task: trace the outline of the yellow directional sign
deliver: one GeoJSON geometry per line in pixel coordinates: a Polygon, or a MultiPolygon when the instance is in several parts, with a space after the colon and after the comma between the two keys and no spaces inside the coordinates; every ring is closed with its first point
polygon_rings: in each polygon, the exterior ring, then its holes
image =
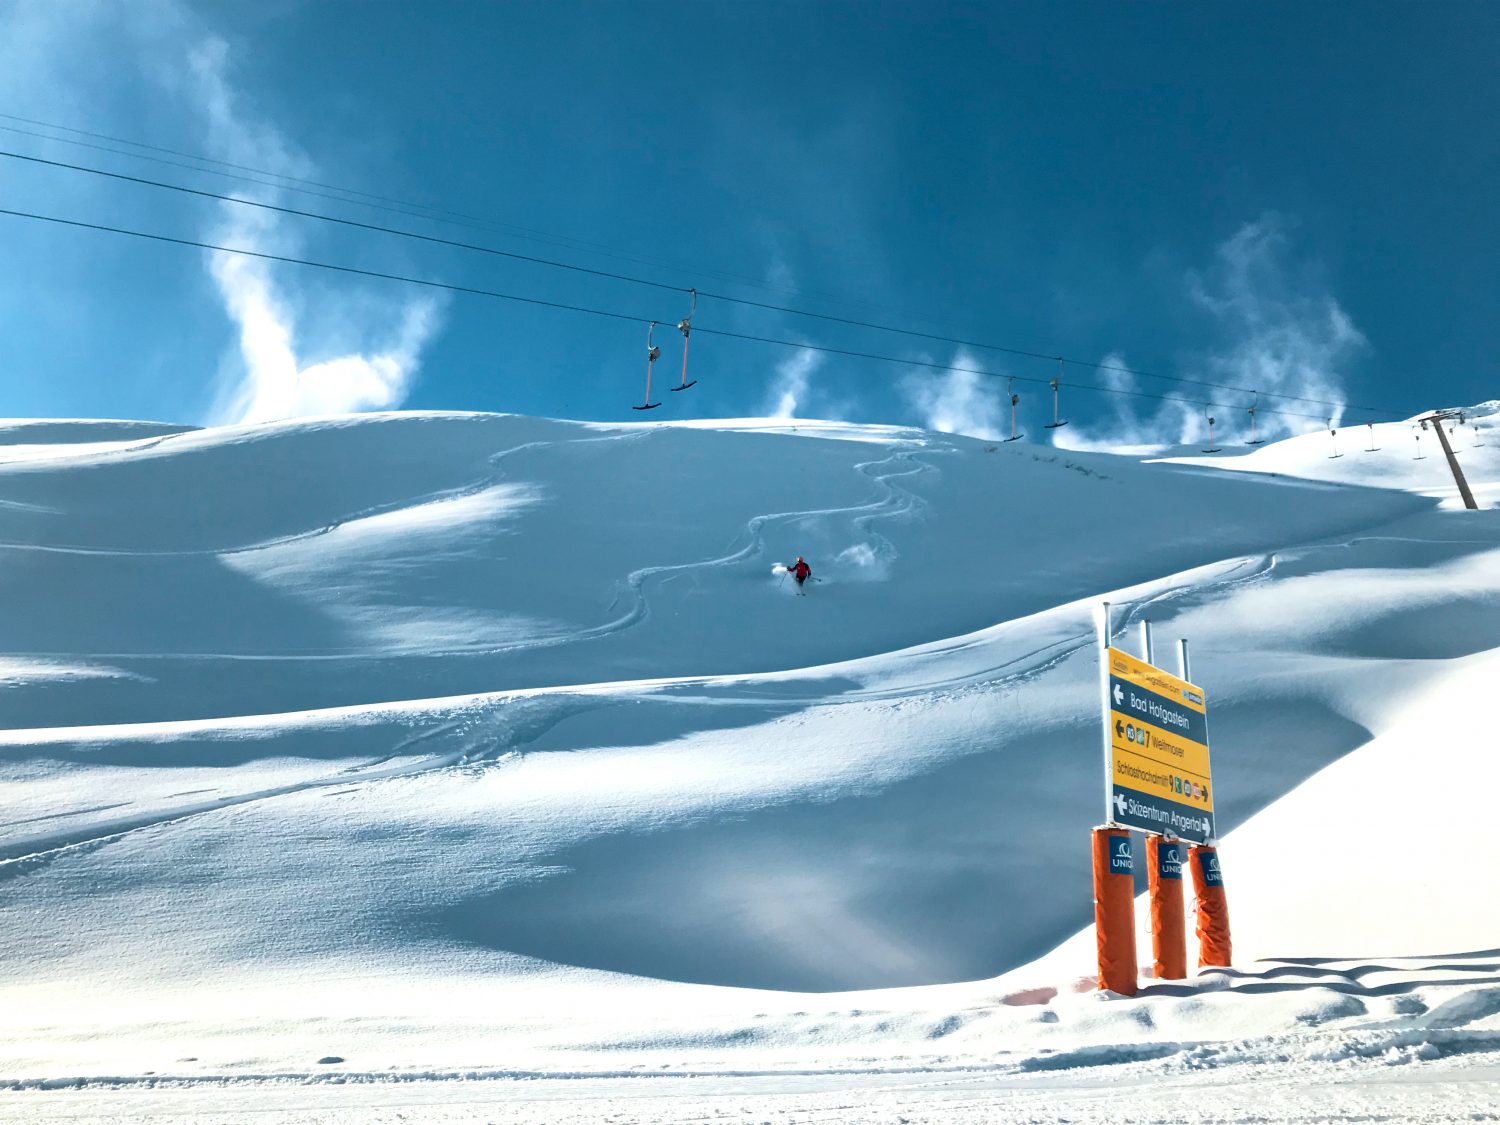
{"type": "Polygon", "coordinates": [[[1198,843],[1214,836],[1214,806],[1207,731],[1207,703],[1202,689],[1111,646],[1106,653],[1109,696],[1106,714],[1111,752],[1109,784],[1113,818],[1116,823],[1156,833],[1169,833],[1198,843]]]}

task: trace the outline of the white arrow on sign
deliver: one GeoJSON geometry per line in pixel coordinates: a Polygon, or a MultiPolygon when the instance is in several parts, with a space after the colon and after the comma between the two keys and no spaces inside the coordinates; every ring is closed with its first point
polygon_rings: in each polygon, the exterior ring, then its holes
{"type": "Polygon", "coordinates": [[[1116,683],[1113,689],[1113,696],[1116,706],[1123,705],[1124,694],[1120,685],[1116,683]]]}

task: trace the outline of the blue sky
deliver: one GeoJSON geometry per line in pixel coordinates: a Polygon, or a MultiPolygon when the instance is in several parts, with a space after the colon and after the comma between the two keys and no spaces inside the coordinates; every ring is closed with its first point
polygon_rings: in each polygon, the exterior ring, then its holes
{"type": "MultiPolygon", "coordinates": [[[[1500,322],[1500,130],[1500,8],[1492,4],[541,4],[7,0],[0,16],[0,148],[404,228],[756,300],[1217,383],[1383,408],[1383,417],[1498,397],[1494,326],[1500,322]],[[45,139],[20,116],[482,218],[485,228],[443,224],[306,194],[45,139]]],[[[199,423],[383,407],[501,410],[598,419],[640,418],[646,320],[661,319],[659,384],[676,370],[686,298],[676,294],[0,159],[3,206],[613,310],[634,324],[220,255],[0,216],[0,323],[9,416],[143,416],[199,423]]],[[[1003,381],[713,337],[711,328],[1045,380],[1056,364],[701,300],[690,361],[699,386],[667,400],[653,418],[773,413],[926,424],[987,434],[1006,428],[1003,381]]],[[[1070,440],[1197,440],[1203,408],[1083,392],[1082,383],[1215,399],[1237,426],[1249,397],[1074,367],[1063,373],[1070,440]]],[[[1022,424],[1036,435],[1050,405],[1045,387],[1022,382],[1022,424]]],[[[1264,399],[1260,407],[1326,416],[1329,407],[1264,399]]],[[[1267,428],[1318,424],[1261,415],[1267,428]]]]}

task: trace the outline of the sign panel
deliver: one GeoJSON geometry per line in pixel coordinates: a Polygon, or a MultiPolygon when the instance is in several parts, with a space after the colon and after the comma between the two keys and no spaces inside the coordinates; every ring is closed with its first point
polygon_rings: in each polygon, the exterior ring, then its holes
{"type": "Polygon", "coordinates": [[[1106,716],[1110,744],[1109,779],[1112,820],[1117,824],[1159,834],[1169,833],[1200,844],[1215,836],[1205,699],[1202,689],[1111,646],[1106,653],[1109,695],[1106,716]]]}

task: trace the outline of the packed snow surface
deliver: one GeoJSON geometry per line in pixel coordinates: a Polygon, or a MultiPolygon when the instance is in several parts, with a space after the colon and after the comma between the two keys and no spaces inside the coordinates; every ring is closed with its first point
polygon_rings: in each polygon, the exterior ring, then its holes
{"type": "Polygon", "coordinates": [[[1454,436],[1482,510],[1464,511],[1434,440],[1416,461],[1410,424],[1310,435],[1240,453],[1115,456],[885,427],[777,420],[611,425],[487,415],[400,413],[203,430],[132,422],[0,422],[0,1001],[0,1118],[394,1121],[1241,1121],[1500,1120],[1500,902],[1487,889],[1500,857],[1488,815],[1500,778],[1486,707],[1500,671],[1500,455],[1471,425],[1454,436]],[[1185,635],[1210,705],[1216,799],[1238,963],[1121,999],[1094,990],[1088,832],[1103,813],[1093,606],[1113,602],[1117,644],[1134,648],[1136,622],[1151,619],[1161,649],[1185,635]],[[801,555],[814,567],[806,598],[775,567],[801,555]]]}

